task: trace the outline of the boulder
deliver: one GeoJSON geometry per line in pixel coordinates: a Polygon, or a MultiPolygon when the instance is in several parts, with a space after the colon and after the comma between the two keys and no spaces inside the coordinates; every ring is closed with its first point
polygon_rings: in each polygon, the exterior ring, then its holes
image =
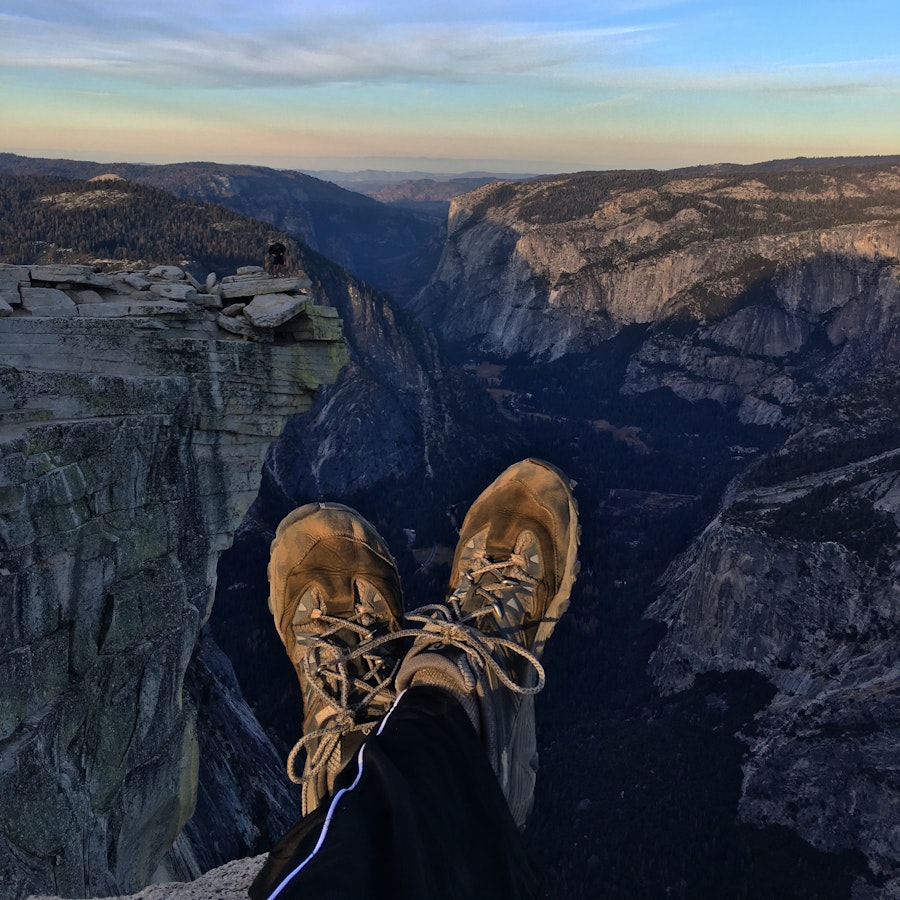
{"type": "Polygon", "coordinates": [[[217,324],[223,329],[231,333],[250,338],[259,338],[259,334],[242,314],[232,317],[227,317],[221,314],[217,318],[217,324]]]}
{"type": "Polygon", "coordinates": [[[0,291],[17,291],[20,284],[28,284],[30,280],[30,271],[29,267],[25,266],[5,264],[0,264],[0,291]]]}
{"type": "Polygon", "coordinates": [[[123,281],[131,287],[137,290],[147,290],[151,283],[146,277],[138,273],[130,273],[124,277],[123,281]]]}
{"type": "Polygon", "coordinates": [[[197,296],[197,290],[191,285],[186,282],[180,283],[157,283],[151,284],[149,290],[154,293],[160,296],[168,299],[186,301],[195,299],[197,296]]]}
{"type": "Polygon", "coordinates": [[[174,266],[168,266],[163,265],[155,267],[148,272],[149,278],[160,278],[166,280],[174,280],[179,281],[185,279],[185,273],[180,267],[174,266]]]}
{"type": "Polygon", "coordinates": [[[263,267],[256,265],[240,266],[235,273],[238,275],[260,275],[264,274],[265,270],[263,267]]]}
{"type": "Polygon", "coordinates": [[[63,291],[54,288],[34,287],[21,287],[20,292],[23,308],[35,316],[76,316],[78,308],[72,299],[67,296],[63,291]]]}
{"type": "Polygon", "coordinates": [[[207,275],[205,284],[207,292],[210,292],[216,284],[217,280],[216,273],[212,272],[207,275]]]}
{"type": "Polygon", "coordinates": [[[10,316],[13,312],[13,309],[11,305],[4,300],[2,295],[0,295],[0,317],[10,316]]]}
{"type": "Polygon", "coordinates": [[[310,305],[308,298],[304,296],[294,296],[283,293],[256,295],[243,311],[244,316],[257,328],[275,328],[291,319],[310,305]]]}
{"type": "Polygon", "coordinates": [[[7,289],[0,285],[0,298],[6,303],[11,306],[17,306],[21,304],[21,298],[18,288],[7,289]]]}
{"type": "Polygon", "coordinates": [[[242,313],[247,304],[243,303],[235,303],[225,307],[222,311],[222,315],[229,317],[233,317],[242,313]]]}

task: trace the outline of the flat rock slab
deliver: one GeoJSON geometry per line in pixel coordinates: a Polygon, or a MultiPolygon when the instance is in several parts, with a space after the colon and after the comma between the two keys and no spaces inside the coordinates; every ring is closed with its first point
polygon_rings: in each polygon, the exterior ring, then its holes
{"type": "MultiPolygon", "coordinates": [[[[249,887],[266,861],[267,854],[255,857],[232,861],[206,873],[193,882],[171,882],[152,885],[137,893],[123,897],[120,900],[247,900],[249,887]]],[[[31,895],[26,900],[61,900],[45,895],[31,895]]]]}
{"type": "Polygon", "coordinates": [[[243,314],[256,328],[274,328],[286,322],[307,308],[310,300],[304,296],[293,296],[283,293],[258,295],[243,309],[243,314]]]}
{"type": "Polygon", "coordinates": [[[222,281],[220,288],[220,292],[223,299],[232,299],[244,297],[253,297],[264,294],[293,292],[308,288],[311,284],[310,280],[304,277],[284,278],[273,278],[250,276],[250,277],[228,282],[222,281]]]}
{"type": "Polygon", "coordinates": [[[77,315],[78,308],[74,301],[62,291],[54,288],[32,287],[21,287],[20,292],[22,303],[22,307],[33,315],[50,317],[69,316],[77,315]]]}
{"type": "Polygon", "coordinates": [[[162,299],[155,299],[151,301],[142,301],[130,302],[126,300],[119,300],[97,304],[88,304],[77,307],[79,316],[91,318],[116,318],[132,316],[150,317],[164,315],[185,318],[190,316],[192,312],[190,307],[181,302],[162,299]]]}
{"type": "Polygon", "coordinates": [[[96,272],[92,266],[86,265],[36,265],[30,267],[31,278],[32,282],[79,284],[106,287],[111,287],[112,283],[108,275],[96,272]]]}

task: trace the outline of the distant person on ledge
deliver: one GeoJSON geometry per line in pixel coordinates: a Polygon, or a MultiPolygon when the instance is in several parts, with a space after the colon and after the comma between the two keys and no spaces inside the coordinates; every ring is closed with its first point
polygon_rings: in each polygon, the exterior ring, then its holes
{"type": "Polygon", "coordinates": [[[274,238],[269,240],[268,244],[265,268],[269,270],[271,275],[276,278],[281,277],[285,274],[285,260],[286,248],[284,244],[274,238]]]}
{"type": "Polygon", "coordinates": [[[534,696],[545,684],[539,656],[568,602],[577,570],[577,508],[569,480],[551,464],[530,458],[508,468],[476,500],[463,522],[445,600],[404,615],[399,574],[386,544],[370,523],[345,505],[315,502],[294,510],[280,523],[271,547],[269,604],[277,629],[299,677],[304,706],[303,735],[288,758],[288,775],[302,786],[303,818],[275,847],[249,891],[253,900],[380,898],[404,900],[536,897],[537,882],[519,833],[533,805],[536,759],[534,696]],[[306,751],[303,774],[295,773],[299,751],[306,751]]]}

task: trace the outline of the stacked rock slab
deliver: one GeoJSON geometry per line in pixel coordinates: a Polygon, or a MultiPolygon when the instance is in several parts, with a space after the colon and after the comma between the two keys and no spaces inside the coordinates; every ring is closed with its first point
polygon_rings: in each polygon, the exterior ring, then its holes
{"type": "Polygon", "coordinates": [[[268,279],[259,271],[243,272],[230,284],[255,284],[259,292],[244,297],[284,295],[292,301],[290,316],[276,325],[243,316],[245,331],[237,335],[218,325],[221,295],[196,285],[177,267],[108,276],[87,266],[44,267],[1,266],[0,295],[9,309],[0,320],[0,896],[13,899],[35,892],[100,897],[145,886],[193,809],[196,789],[197,753],[195,712],[182,689],[183,676],[210,608],[217,560],[256,494],[264,455],[290,415],[307,410],[319,385],[333,382],[347,357],[337,313],[302,293],[304,279],[268,279]]]}
{"type": "Polygon", "coordinates": [[[205,318],[204,313],[214,313],[212,320],[223,330],[257,341],[275,342],[282,338],[302,340],[341,340],[341,328],[335,309],[317,305],[307,292],[312,282],[305,276],[272,278],[259,266],[246,266],[219,282],[212,274],[203,286],[187,272],[176,266],[158,266],[146,271],[126,271],[107,274],[87,265],[44,265],[26,266],[0,265],[0,317],[16,316],[101,318],[164,317],[170,320],[205,318]]]}

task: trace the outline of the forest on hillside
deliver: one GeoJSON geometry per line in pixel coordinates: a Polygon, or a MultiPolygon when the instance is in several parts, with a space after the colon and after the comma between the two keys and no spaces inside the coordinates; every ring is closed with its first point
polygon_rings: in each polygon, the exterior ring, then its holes
{"type": "Polygon", "coordinates": [[[660,224],[687,210],[700,211],[703,227],[718,238],[733,237],[742,238],[763,234],[867,221],[875,218],[897,221],[900,217],[900,169],[873,162],[852,166],[837,165],[817,170],[803,168],[775,169],[712,166],[686,170],[635,170],[588,172],[543,178],[521,184],[503,183],[485,189],[473,211],[477,216],[499,206],[517,207],[517,218],[532,225],[562,224],[596,216],[611,202],[660,224]]]}
{"type": "MultiPolygon", "coordinates": [[[[162,264],[184,265],[190,263],[202,270],[229,273],[243,265],[262,264],[272,226],[212,204],[177,198],[160,190],[124,180],[79,181],[50,176],[0,174],[0,262],[30,264],[90,262],[102,268],[146,267],[162,264]]],[[[279,238],[289,247],[289,256],[298,259],[298,244],[282,234],[279,238]]]]}

